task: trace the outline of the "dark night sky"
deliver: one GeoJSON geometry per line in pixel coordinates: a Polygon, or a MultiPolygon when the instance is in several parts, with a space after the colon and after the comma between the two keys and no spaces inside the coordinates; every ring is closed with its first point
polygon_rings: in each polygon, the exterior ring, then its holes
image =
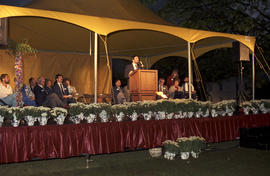
{"type": "Polygon", "coordinates": [[[23,6],[31,2],[33,0],[0,0],[0,4],[7,5],[22,6],[23,6]]]}

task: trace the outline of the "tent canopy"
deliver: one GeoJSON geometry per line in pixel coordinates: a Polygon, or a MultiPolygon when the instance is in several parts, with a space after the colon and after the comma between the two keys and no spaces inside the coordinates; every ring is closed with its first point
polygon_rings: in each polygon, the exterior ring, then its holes
{"type": "MultiPolygon", "coordinates": [[[[40,61],[34,59],[26,61],[34,65],[39,65],[35,72],[29,68],[27,75],[36,77],[42,75],[52,79],[55,72],[65,72],[70,64],[74,65],[74,70],[65,75],[76,81],[72,82],[81,89],[80,92],[93,93],[93,73],[86,70],[93,67],[93,58],[88,56],[90,45],[93,45],[92,37],[92,31],[100,34],[99,51],[100,56],[99,67],[99,72],[98,93],[106,94],[110,93],[111,81],[110,71],[106,66],[105,49],[101,38],[106,39],[110,58],[130,58],[130,56],[137,55],[146,58],[149,67],[160,59],[169,56],[178,56],[187,57],[188,43],[193,43],[194,54],[197,57],[211,50],[224,47],[232,47],[232,41],[238,41],[246,45],[253,53],[255,44],[255,37],[191,29],[174,26],[163,20],[141,4],[138,0],[112,0],[108,1],[96,0],[57,0],[53,1],[41,0],[36,0],[26,7],[19,7],[0,5],[0,18],[8,18],[9,27],[8,38],[19,43],[23,39],[28,39],[32,47],[37,48],[40,52],[40,61]],[[65,67],[59,66],[56,63],[59,58],[63,62],[68,59],[70,62],[65,63],[65,67]],[[78,64],[74,64],[70,57],[75,59],[79,52],[81,58],[77,58],[78,64]],[[83,64],[88,64],[84,72],[80,72],[83,64]],[[48,69],[55,70],[48,73],[48,69]],[[82,80],[82,77],[87,78],[87,80],[82,80]],[[91,85],[90,88],[85,85],[91,85]],[[51,68],[53,64],[55,68],[51,68]]],[[[1,70],[12,74],[12,70],[8,70],[1,64],[1,70]]],[[[2,57],[1,63],[7,61],[2,57]]],[[[8,61],[10,65],[12,65],[12,61],[8,61]]]]}
{"type": "MultiPolygon", "coordinates": [[[[115,57],[138,55],[150,58],[153,57],[170,55],[174,53],[184,57],[187,55],[181,52],[187,50],[187,42],[196,43],[195,51],[195,55],[200,55],[212,49],[223,47],[231,47],[233,41],[238,41],[244,44],[252,51],[254,51],[255,39],[254,37],[199,30],[184,28],[168,25],[163,25],[166,23],[159,18],[153,18],[156,24],[138,21],[136,17],[131,17],[123,19],[116,19],[122,16],[111,15],[116,18],[107,18],[108,14],[104,13],[103,15],[97,14],[97,10],[90,14],[101,16],[94,16],[88,15],[84,10],[67,10],[65,6],[61,9],[57,9],[54,5],[51,9],[62,11],[67,11],[72,13],[25,8],[0,5],[0,18],[9,18],[9,37],[13,40],[17,41],[23,37],[29,39],[33,47],[41,50],[50,51],[81,52],[85,53],[89,52],[89,43],[90,31],[93,31],[108,38],[109,55],[115,57]],[[75,11],[81,14],[74,14],[75,11]]],[[[44,1],[36,1],[40,3],[30,5],[30,7],[40,8],[43,5],[45,9],[49,9],[49,5],[44,1]]],[[[104,53],[104,47],[100,46],[101,54],[104,53]]],[[[90,3],[90,1],[80,1],[78,2],[90,3]]],[[[148,21],[151,19],[145,17],[144,21],[148,21]]],[[[67,2],[74,3],[72,0],[67,2]]],[[[123,0],[118,1],[127,2],[123,0]]],[[[95,0],[94,2],[100,2],[95,0]]]]}

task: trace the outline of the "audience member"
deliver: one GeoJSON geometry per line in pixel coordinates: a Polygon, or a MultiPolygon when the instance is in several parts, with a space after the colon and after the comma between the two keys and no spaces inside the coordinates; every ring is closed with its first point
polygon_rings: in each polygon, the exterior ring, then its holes
{"type": "Polygon", "coordinates": [[[69,79],[65,78],[64,80],[64,84],[67,88],[68,89],[68,93],[74,97],[77,95],[77,92],[74,86],[71,86],[71,81],[69,79]]]}
{"type": "Polygon", "coordinates": [[[1,82],[0,85],[0,99],[5,103],[0,102],[1,105],[4,105],[4,103],[10,106],[15,106],[17,105],[16,101],[16,97],[12,90],[11,86],[9,85],[10,79],[8,74],[2,74],[0,77],[1,82]]]}
{"type": "Polygon", "coordinates": [[[30,79],[29,77],[29,86],[33,93],[34,89],[35,85],[36,87],[36,82],[35,78],[31,77],[30,79]]]}
{"type": "MultiPolygon", "coordinates": [[[[186,77],[184,79],[184,84],[182,85],[184,94],[184,97],[182,98],[189,98],[189,79],[190,78],[186,77]]],[[[190,84],[192,96],[193,99],[196,99],[196,90],[195,90],[193,85],[191,84],[193,83],[190,84]]]]}
{"type": "Polygon", "coordinates": [[[37,106],[36,102],[35,101],[35,96],[34,91],[33,93],[34,87],[33,89],[31,88],[35,86],[36,82],[34,78],[31,77],[29,80],[29,86],[24,84],[23,85],[22,89],[21,90],[23,98],[23,101],[24,105],[29,106],[37,106]]]}
{"type": "Polygon", "coordinates": [[[62,100],[64,104],[75,103],[76,103],[76,101],[73,97],[72,99],[72,95],[69,94],[67,87],[66,88],[63,84],[63,76],[61,74],[57,74],[55,78],[55,82],[53,88],[53,92],[62,100]]]}
{"type": "Polygon", "coordinates": [[[52,82],[50,79],[45,79],[45,91],[46,95],[49,95],[53,93],[52,82]]]}
{"type": "Polygon", "coordinates": [[[181,86],[179,86],[180,82],[180,81],[179,79],[175,79],[174,84],[175,85],[172,85],[169,89],[169,98],[175,99],[182,98],[182,94],[183,90],[181,86]]]}
{"type": "MultiPolygon", "coordinates": [[[[161,92],[168,97],[168,88],[165,84],[164,86],[165,80],[164,78],[160,78],[158,84],[159,82],[158,87],[158,92],[161,92]]],[[[157,95],[157,99],[161,99],[164,97],[158,96],[157,95]]]]}
{"type": "Polygon", "coordinates": [[[115,83],[115,85],[112,90],[114,104],[118,104],[126,102],[126,97],[125,97],[123,89],[121,87],[121,82],[120,80],[116,80],[115,83]]]}
{"type": "Polygon", "coordinates": [[[37,80],[37,84],[34,88],[35,99],[37,106],[43,106],[44,103],[46,99],[46,95],[44,87],[45,83],[45,81],[44,77],[39,77],[37,80]]]}
{"type": "Polygon", "coordinates": [[[34,91],[36,98],[36,102],[38,106],[44,106],[52,108],[57,107],[66,107],[66,103],[65,105],[56,94],[52,92],[49,94],[48,95],[45,89],[45,81],[44,77],[39,77],[37,81],[37,85],[35,86],[34,91]]]}
{"type": "Polygon", "coordinates": [[[172,85],[174,85],[175,80],[178,79],[179,79],[178,70],[174,69],[176,70],[173,70],[170,76],[168,76],[166,84],[169,89],[172,85]]]}

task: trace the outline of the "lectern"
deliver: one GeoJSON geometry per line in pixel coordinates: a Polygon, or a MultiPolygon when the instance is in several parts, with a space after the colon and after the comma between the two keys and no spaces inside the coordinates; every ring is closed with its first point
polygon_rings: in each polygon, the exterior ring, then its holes
{"type": "Polygon", "coordinates": [[[132,73],[129,79],[129,83],[131,99],[133,101],[153,100],[156,100],[156,95],[158,84],[158,74],[157,70],[148,70],[141,69],[134,71],[133,75],[132,73]]]}

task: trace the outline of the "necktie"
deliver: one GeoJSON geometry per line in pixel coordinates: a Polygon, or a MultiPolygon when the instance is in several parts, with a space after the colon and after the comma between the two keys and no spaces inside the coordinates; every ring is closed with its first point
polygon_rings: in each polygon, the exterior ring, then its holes
{"type": "Polygon", "coordinates": [[[60,84],[61,89],[62,93],[63,95],[64,93],[64,89],[63,84],[60,84]]]}

